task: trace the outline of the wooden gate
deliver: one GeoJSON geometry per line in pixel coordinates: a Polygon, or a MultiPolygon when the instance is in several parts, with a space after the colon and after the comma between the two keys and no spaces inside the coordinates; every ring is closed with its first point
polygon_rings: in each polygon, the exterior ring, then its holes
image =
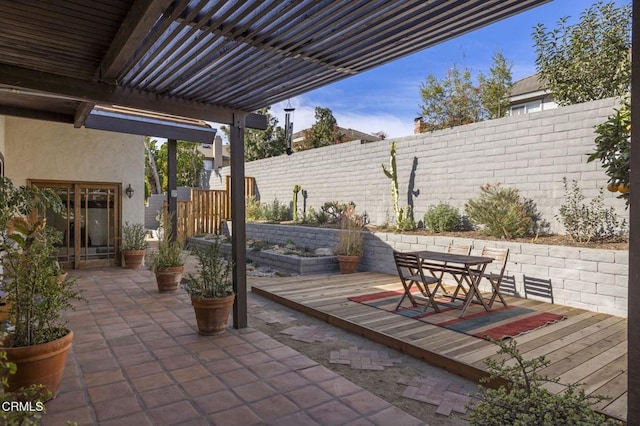
{"type": "MultiPolygon", "coordinates": [[[[178,201],[177,206],[177,238],[182,241],[191,236],[202,234],[220,234],[222,227],[222,221],[231,219],[230,179],[228,175],[225,182],[226,190],[215,190],[193,189],[191,191],[190,201],[178,201]]],[[[255,196],[255,178],[251,177],[245,177],[245,198],[255,196]]],[[[166,218],[167,210],[167,203],[165,202],[164,209],[166,218]]]]}

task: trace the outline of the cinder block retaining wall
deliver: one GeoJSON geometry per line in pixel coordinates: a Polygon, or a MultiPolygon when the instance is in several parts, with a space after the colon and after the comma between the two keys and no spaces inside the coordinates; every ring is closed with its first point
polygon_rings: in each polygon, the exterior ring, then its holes
{"type": "MultiPolygon", "coordinates": [[[[557,109],[481,122],[426,134],[414,135],[396,139],[400,200],[401,205],[413,204],[416,220],[421,220],[429,205],[446,202],[463,210],[465,202],[478,196],[481,184],[498,182],[519,188],[523,196],[532,199],[553,232],[565,232],[554,218],[564,200],[562,177],[578,180],[587,198],[596,196],[600,187],[606,187],[607,178],[597,162],[586,164],[586,155],[594,149],[594,126],[606,120],[617,104],[612,98],[557,109]]],[[[317,210],[326,201],[355,201],[358,213],[367,212],[373,224],[393,223],[394,219],[389,179],[382,172],[381,163],[388,164],[391,140],[364,144],[352,142],[246,163],[246,175],[256,177],[257,193],[261,201],[270,202],[277,198],[281,202],[291,203],[294,185],[299,184],[307,193],[306,206],[312,206],[317,210]]],[[[620,216],[629,217],[622,200],[607,192],[606,203],[615,207],[620,216]]],[[[224,167],[219,176],[212,176],[210,182],[211,189],[224,189],[224,176],[229,174],[229,167],[224,167]]],[[[298,210],[303,211],[303,196],[299,193],[298,210]]]]}
{"type": "MultiPolygon", "coordinates": [[[[550,281],[555,303],[625,317],[627,316],[628,274],[628,251],[606,250],[509,242],[477,240],[434,236],[424,236],[376,232],[365,234],[365,251],[359,267],[359,271],[374,271],[395,274],[396,270],[392,257],[392,250],[422,250],[445,251],[449,244],[464,245],[473,245],[472,254],[479,254],[484,246],[506,248],[510,250],[509,258],[505,275],[514,277],[518,295],[524,298],[523,275],[550,281]]],[[[334,229],[316,228],[296,226],[249,223],[247,227],[247,238],[282,244],[292,239],[298,246],[314,249],[321,247],[333,247],[338,241],[338,231],[334,229]]]]}
{"type": "MultiPolygon", "coordinates": [[[[267,266],[299,275],[306,275],[339,272],[339,265],[335,255],[306,257],[295,255],[286,255],[284,254],[247,249],[247,258],[258,266],[267,266]]],[[[188,245],[204,248],[212,242],[210,241],[194,237],[188,238],[188,245]]],[[[231,244],[224,242],[221,246],[222,252],[227,256],[231,255],[231,244]]]]}

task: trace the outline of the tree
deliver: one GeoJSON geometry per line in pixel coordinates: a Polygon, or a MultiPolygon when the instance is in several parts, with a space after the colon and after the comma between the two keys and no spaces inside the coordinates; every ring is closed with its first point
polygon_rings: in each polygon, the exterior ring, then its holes
{"type": "MultiPolygon", "coordinates": [[[[196,143],[181,141],[177,141],[177,185],[187,187],[199,187],[201,177],[204,167],[203,160],[204,156],[198,152],[196,143]]],[[[168,183],[167,167],[168,161],[168,143],[162,144],[158,150],[155,146],[156,140],[149,140],[149,150],[152,157],[155,157],[155,165],[158,176],[161,182],[161,192],[167,191],[168,183]]],[[[148,174],[146,180],[150,183],[148,174]]],[[[150,157],[148,153],[147,160],[148,162],[150,157]]],[[[151,164],[148,169],[152,169],[151,164]]]]}
{"type": "Polygon", "coordinates": [[[330,109],[317,106],[315,109],[315,122],[310,129],[305,132],[305,142],[298,147],[301,150],[316,148],[343,142],[343,136],[339,131],[337,122],[330,109]]]}
{"type": "Polygon", "coordinates": [[[433,74],[427,76],[420,89],[421,96],[424,103],[421,107],[421,114],[424,120],[423,131],[432,131],[462,125],[479,121],[482,115],[482,106],[478,88],[473,85],[471,73],[468,69],[461,70],[455,65],[448,70],[445,78],[441,81],[433,74]]]}
{"type": "MultiPolygon", "coordinates": [[[[267,116],[267,127],[265,130],[245,129],[244,140],[245,161],[251,161],[280,155],[284,153],[287,147],[287,143],[285,137],[285,131],[282,127],[278,126],[278,119],[270,114],[270,107],[265,107],[255,112],[267,116]]],[[[222,126],[221,129],[229,140],[230,136],[230,132],[228,126],[222,126]]]]}
{"type": "Polygon", "coordinates": [[[162,192],[162,189],[160,177],[157,167],[158,150],[155,145],[157,141],[147,136],[145,139],[145,192],[145,197],[147,197],[151,194],[158,194],[162,192]]]}
{"type": "Polygon", "coordinates": [[[568,16],[559,20],[556,28],[548,32],[543,24],[536,25],[533,36],[537,55],[536,65],[541,78],[547,81],[555,101],[560,105],[567,105],[616,96],[624,96],[630,90],[631,66],[630,50],[631,42],[631,5],[627,4],[618,8],[612,3],[598,2],[582,13],[580,22],[574,25],[567,25],[568,16]]]}
{"type": "Polygon", "coordinates": [[[595,152],[589,155],[587,162],[591,162],[595,160],[600,160],[601,164],[609,178],[609,182],[608,189],[612,192],[620,192],[619,198],[625,199],[628,207],[629,200],[630,182],[631,120],[631,108],[630,99],[627,97],[622,100],[622,106],[609,117],[607,121],[597,126],[595,131],[598,135],[595,139],[595,152]]]}
{"type": "Polygon", "coordinates": [[[493,57],[493,65],[490,69],[490,75],[486,76],[481,72],[478,77],[481,102],[487,119],[491,119],[503,117],[506,113],[509,102],[508,101],[509,92],[512,85],[512,73],[511,75],[512,64],[507,62],[504,56],[501,52],[496,52],[493,57]]]}

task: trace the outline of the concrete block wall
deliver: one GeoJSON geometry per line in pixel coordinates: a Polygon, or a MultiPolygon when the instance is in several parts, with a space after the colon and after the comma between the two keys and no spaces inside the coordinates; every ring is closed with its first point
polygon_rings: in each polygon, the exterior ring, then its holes
{"type": "MultiPolygon", "coordinates": [[[[472,254],[480,255],[483,247],[509,248],[509,255],[505,276],[514,278],[517,296],[524,297],[524,275],[550,281],[555,303],[623,317],[627,317],[628,289],[628,251],[608,250],[499,241],[477,240],[448,237],[376,232],[364,234],[364,254],[359,266],[359,271],[372,271],[393,274],[397,274],[392,255],[392,250],[407,251],[428,250],[444,252],[450,244],[472,246],[472,254]]],[[[291,239],[299,246],[307,246],[311,248],[332,247],[337,241],[337,230],[333,229],[249,223],[247,227],[247,237],[281,244],[291,239]]],[[[483,290],[489,291],[488,285],[482,285],[483,290]]]]}
{"type": "MultiPolygon", "coordinates": [[[[428,206],[444,202],[459,208],[463,214],[465,202],[480,195],[480,185],[497,182],[520,189],[522,195],[535,201],[544,221],[549,223],[553,232],[565,232],[555,217],[565,199],[562,178],[577,179],[587,199],[596,196],[600,187],[606,187],[608,179],[598,163],[586,163],[587,154],[594,149],[594,126],[605,121],[617,105],[616,100],[611,98],[552,110],[481,122],[430,133],[397,138],[397,160],[401,206],[412,204],[416,220],[421,220],[428,206]]],[[[292,199],[294,185],[299,184],[307,193],[306,206],[317,210],[326,201],[355,202],[359,213],[368,213],[372,224],[394,223],[394,218],[389,179],[382,172],[381,163],[388,164],[391,140],[368,143],[352,142],[250,162],[246,164],[246,175],[255,177],[258,197],[263,203],[277,199],[288,204],[292,199]]],[[[622,217],[629,217],[623,201],[605,191],[606,204],[614,207],[622,217]]],[[[230,173],[229,167],[223,167],[219,176],[213,176],[210,181],[211,189],[224,189],[224,176],[230,173]]],[[[298,196],[298,210],[303,211],[303,198],[298,196]]]]}
{"type": "Polygon", "coordinates": [[[313,250],[320,248],[332,248],[338,243],[339,239],[338,230],[329,228],[324,229],[320,232],[315,232],[315,228],[300,226],[294,226],[274,224],[250,223],[246,223],[246,234],[248,239],[265,241],[273,244],[284,245],[290,240],[294,242],[297,247],[313,250]]]}

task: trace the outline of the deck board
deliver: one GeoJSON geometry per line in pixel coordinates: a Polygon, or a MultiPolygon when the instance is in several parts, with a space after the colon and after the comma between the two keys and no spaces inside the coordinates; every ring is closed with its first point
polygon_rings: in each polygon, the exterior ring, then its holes
{"type": "MultiPolygon", "coordinates": [[[[335,274],[256,280],[252,284],[252,291],[290,307],[414,356],[473,380],[487,376],[486,359],[497,359],[498,347],[488,341],[350,301],[348,297],[390,290],[402,291],[396,275],[367,272],[344,275],[335,274]]],[[[586,393],[603,394],[612,398],[594,405],[598,410],[608,415],[624,420],[627,412],[627,319],[549,303],[543,301],[506,296],[507,303],[528,308],[564,315],[567,319],[516,337],[520,352],[528,359],[543,355],[551,362],[541,373],[560,378],[561,383],[582,382],[586,393]]],[[[561,385],[549,384],[548,389],[558,393],[565,388],[561,385]]]]}

